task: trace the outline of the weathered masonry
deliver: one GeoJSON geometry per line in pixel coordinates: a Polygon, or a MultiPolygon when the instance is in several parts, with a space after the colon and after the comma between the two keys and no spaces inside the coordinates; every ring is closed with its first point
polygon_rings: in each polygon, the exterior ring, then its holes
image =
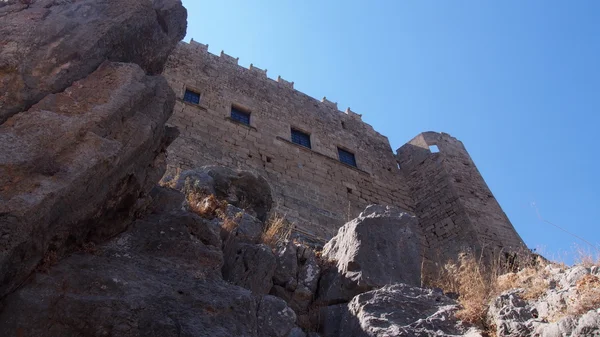
{"type": "Polygon", "coordinates": [[[404,176],[411,189],[411,195],[415,203],[415,212],[418,217],[424,236],[427,256],[433,260],[443,260],[453,257],[466,248],[513,251],[524,249],[525,245],[496,200],[461,142],[446,133],[426,132],[417,136],[397,150],[397,158],[404,176]]]}
{"type": "Polygon", "coordinates": [[[257,171],[271,183],[278,211],[294,222],[300,230],[327,239],[348,219],[356,216],[370,203],[394,204],[409,210],[413,209],[407,186],[399,171],[396,160],[387,138],[362,121],[360,115],[348,110],[344,112],[339,111],[336,104],[325,99],[319,101],[293,89],[293,84],[280,78],[276,81],[268,78],[265,71],[250,65],[249,69],[237,65],[237,60],[223,53],[219,56],[209,53],[206,46],[193,41],[189,44],[181,43],[169,60],[164,73],[179,99],[170,123],[179,128],[181,135],[170,147],[168,153],[170,166],[185,169],[213,164],[257,171]]]}
{"type": "Polygon", "coordinates": [[[182,42],[171,56],[164,73],[178,98],[170,124],[179,128],[181,135],[168,149],[170,169],[187,169],[208,165],[218,165],[255,171],[271,183],[277,210],[295,223],[301,233],[329,239],[345,221],[354,217],[368,205],[374,203],[394,205],[413,212],[420,218],[425,256],[432,258],[436,256],[453,257],[464,247],[514,250],[525,246],[494,198],[461,142],[443,133],[427,132],[416,137],[394,154],[387,138],[362,121],[360,116],[349,109],[345,112],[338,111],[337,104],[324,99],[319,101],[295,90],[292,83],[279,78],[275,81],[267,77],[266,71],[255,67],[244,68],[237,64],[237,59],[223,53],[219,56],[209,53],[207,46],[193,41],[189,44],[182,42]],[[439,153],[432,153],[428,147],[439,146],[439,153]]]}

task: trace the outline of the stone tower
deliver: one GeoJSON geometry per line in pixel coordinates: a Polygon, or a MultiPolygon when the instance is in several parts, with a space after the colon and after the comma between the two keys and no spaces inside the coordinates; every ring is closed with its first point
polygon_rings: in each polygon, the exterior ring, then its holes
{"type": "Polygon", "coordinates": [[[518,251],[526,247],[488,187],[462,143],[446,133],[426,132],[420,134],[397,150],[397,159],[401,170],[410,188],[415,206],[415,212],[419,219],[423,233],[425,257],[432,260],[443,261],[449,258],[455,258],[460,251],[466,249],[493,251],[518,251]]]}

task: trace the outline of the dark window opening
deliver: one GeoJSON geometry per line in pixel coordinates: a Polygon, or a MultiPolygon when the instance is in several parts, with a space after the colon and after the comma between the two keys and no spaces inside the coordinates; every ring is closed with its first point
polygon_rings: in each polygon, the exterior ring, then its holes
{"type": "Polygon", "coordinates": [[[200,100],[200,94],[186,89],[185,93],[184,94],[184,101],[187,102],[195,104],[199,104],[200,100]]]}
{"type": "Polygon", "coordinates": [[[231,119],[246,125],[250,125],[250,113],[248,112],[243,111],[237,108],[232,106],[231,111],[231,119]]]}
{"type": "Polygon", "coordinates": [[[347,188],[347,193],[352,194],[352,189],[351,188],[347,188]]]}
{"type": "Polygon", "coordinates": [[[298,130],[292,129],[291,132],[291,138],[292,142],[308,148],[310,149],[311,148],[310,135],[305,133],[298,130]]]}
{"type": "Polygon", "coordinates": [[[344,122],[342,120],[341,124],[343,129],[346,129],[346,126],[344,122]]]}
{"type": "Polygon", "coordinates": [[[433,153],[438,153],[439,151],[439,147],[438,149],[437,145],[430,145],[429,148],[430,152],[433,153]]]}
{"type": "Polygon", "coordinates": [[[339,160],[344,163],[352,166],[357,167],[356,163],[355,156],[354,154],[350,152],[340,148],[338,148],[338,150],[339,160]]]}
{"type": "Polygon", "coordinates": [[[271,163],[272,159],[272,158],[267,156],[266,159],[267,163],[271,163]]]}

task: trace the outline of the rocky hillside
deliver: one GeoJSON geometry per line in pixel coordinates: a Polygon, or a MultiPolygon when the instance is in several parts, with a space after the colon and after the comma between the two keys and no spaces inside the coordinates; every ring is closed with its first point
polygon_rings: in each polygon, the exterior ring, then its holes
{"type": "Polygon", "coordinates": [[[485,281],[495,283],[480,300],[477,319],[465,319],[469,301],[482,279],[470,284],[461,276],[467,265],[457,266],[457,289],[424,288],[417,218],[399,208],[381,205],[368,206],[357,218],[347,223],[321,251],[290,237],[292,225],[271,211],[273,203],[269,182],[256,174],[222,167],[205,167],[181,173],[156,185],[164,173],[165,149],[178,133],[164,126],[173,108],[175,96],[160,73],[169,54],[186,33],[186,11],[178,0],[11,0],[0,2],[0,143],[0,278],[0,336],[212,336],[294,337],[391,336],[600,336],[599,267],[560,268],[554,265],[538,266],[485,281]]]}

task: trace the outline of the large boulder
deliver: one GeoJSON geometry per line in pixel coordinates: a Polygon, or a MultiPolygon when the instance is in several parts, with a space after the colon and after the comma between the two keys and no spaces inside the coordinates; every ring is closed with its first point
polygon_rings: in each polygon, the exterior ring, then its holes
{"type": "Polygon", "coordinates": [[[0,298],[23,281],[47,254],[60,255],[68,248],[90,241],[97,242],[123,231],[133,216],[142,208],[150,190],[165,170],[165,149],[171,137],[164,125],[172,113],[174,94],[162,76],[148,76],[138,65],[106,62],[93,73],[60,93],[47,96],[27,111],[13,116],[0,126],[0,142],[4,145],[0,151],[0,275],[0,298]]]}
{"type": "Polygon", "coordinates": [[[3,0],[0,4],[0,74],[0,124],[14,114],[28,109],[48,94],[60,92],[93,72],[106,60],[139,64],[148,74],[157,74],[161,72],[169,55],[179,41],[185,36],[187,12],[179,0],[115,0],[107,1],[85,0],[26,0],[3,0]]]}
{"type": "Polygon", "coordinates": [[[242,170],[236,170],[220,166],[206,166],[199,168],[182,172],[175,176],[166,175],[162,180],[166,182],[171,182],[175,189],[190,192],[194,192],[204,195],[214,194],[217,198],[225,200],[230,204],[243,209],[250,214],[262,221],[266,221],[273,204],[272,193],[269,183],[261,176],[253,172],[242,170]]]}
{"type": "MultiPolygon", "coordinates": [[[[223,257],[217,235],[213,228],[195,214],[183,211],[174,202],[172,207],[147,216],[136,221],[123,233],[105,243],[77,252],[53,265],[46,266],[46,271],[35,273],[28,283],[5,298],[0,314],[0,336],[105,336],[126,337],[159,336],[163,337],[196,336],[227,337],[231,336],[272,337],[285,337],[294,330],[295,314],[282,300],[269,296],[257,296],[250,291],[224,281],[221,276],[223,257]]],[[[165,190],[158,190],[157,202],[176,197],[164,195],[165,190]]]]}
{"type": "Polygon", "coordinates": [[[404,284],[395,284],[358,295],[347,305],[347,309],[343,312],[338,336],[369,337],[400,336],[420,336],[427,337],[458,336],[481,337],[481,333],[475,328],[464,326],[453,316],[459,307],[456,302],[445,296],[440,292],[435,290],[409,286],[404,284]]]}
{"type": "Polygon", "coordinates": [[[234,284],[248,289],[257,294],[268,294],[273,285],[272,281],[276,266],[276,259],[269,246],[262,244],[252,244],[230,241],[225,246],[224,252],[225,256],[225,262],[222,270],[224,279],[234,284]]]}
{"type": "Polygon", "coordinates": [[[355,295],[393,283],[403,283],[415,286],[420,286],[421,280],[421,259],[417,217],[396,207],[376,205],[370,205],[355,219],[341,227],[336,236],[325,245],[322,254],[323,258],[335,263],[335,267],[323,276],[319,286],[319,294],[320,300],[328,304],[333,304],[349,300],[355,295]]]}

